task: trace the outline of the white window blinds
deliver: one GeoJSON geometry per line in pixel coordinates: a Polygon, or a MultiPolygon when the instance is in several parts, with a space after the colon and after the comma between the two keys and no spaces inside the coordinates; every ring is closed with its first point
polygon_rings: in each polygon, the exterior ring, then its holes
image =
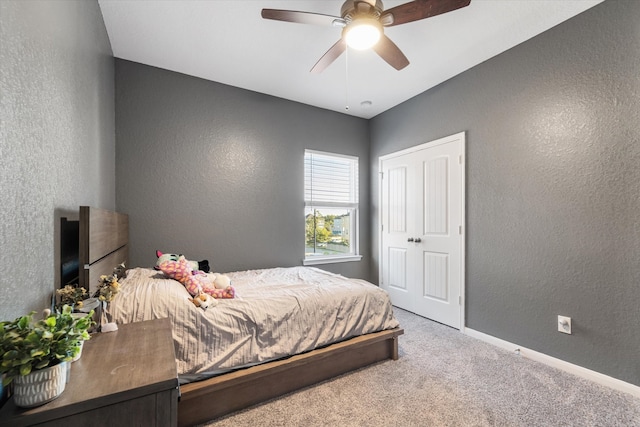
{"type": "Polygon", "coordinates": [[[324,153],[305,149],[304,167],[305,173],[304,187],[305,191],[305,206],[311,206],[315,205],[357,207],[358,201],[358,157],[324,153]]]}

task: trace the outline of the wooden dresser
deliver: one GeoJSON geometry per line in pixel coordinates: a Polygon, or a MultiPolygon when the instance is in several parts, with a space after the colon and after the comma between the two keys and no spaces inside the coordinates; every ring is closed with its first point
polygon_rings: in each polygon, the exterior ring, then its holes
{"type": "Polygon", "coordinates": [[[0,411],[0,425],[16,426],[39,425],[72,427],[77,426],[177,426],[177,409],[179,389],[171,327],[168,318],[121,325],[118,331],[93,335],[91,339],[85,342],[81,358],[71,364],[70,379],[60,397],[42,406],[30,409],[16,408],[11,398],[0,411]]]}

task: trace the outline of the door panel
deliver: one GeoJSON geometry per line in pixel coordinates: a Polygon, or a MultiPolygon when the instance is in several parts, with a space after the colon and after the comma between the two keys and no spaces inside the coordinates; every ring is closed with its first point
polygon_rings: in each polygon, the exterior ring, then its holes
{"type": "Polygon", "coordinates": [[[413,203],[408,196],[409,192],[409,172],[411,166],[406,159],[393,159],[385,165],[385,173],[389,179],[384,180],[382,190],[386,202],[382,211],[383,223],[387,226],[383,229],[385,246],[382,252],[383,264],[388,267],[384,269],[382,281],[386,284],[386,289],[390,295],[392,303],[400,307],[412,307],[414,274],[408,269],[412,262],[408,259],[409,253],[408,240],[408,225],[413,223],[413,203]]]}
{"type": "Polygon", "coordinates": [[[406,225],[407,214],[406,203],[406,182],[407,168],[403,166],[392,169],[389,170],[389,188],[388,192],[389,196],[389,212],[388,216],[389,224],[389,232],[398,233],[406,233],[407,230],[406,225]]]}
{"type": "Polygon", "coordinates": [[[400,290],[407,291],[406,270],[407,269],[406,256],[407,251],[406,248],[397,248],[389,247],[389,285],[400,290]]]}
{"type": "Polygon", "coordinates": [[[436,253],[423,251],[423,272],[422,276],[423,286],[423,290],[422,297],[430,298],[440,301],[448,302],[449,298],[449,290],[450,286],[449,282],[448,265],[448,254],[440,253],[436,253]]]}
{"type": "Polygon", "coordinates": [[[415,313],[460,329],[460,311],[461,279],[460,274],[462,255],[461,237],[458,226],[462,225],[461,213],[462,199],[461,165],[459,159],[462,153],[460,141],[453,141],[421,150],[416,153],[421,163],[422,200],[423,204],[421,226],[423,232],[419,249],[422,253],[419,261],[422,272],[420,287],[426,291],[415,303],[415,313]]]}
{"type": "Polygon", "coordinates": [[[449,233],[449,221],[448,202],[449,190],[448,185],[449,157],[437,157],[423,162],[423,195],[424,205],[423,210],[424,214],[423,219],[423,235],[442,235],[449,233]]]}

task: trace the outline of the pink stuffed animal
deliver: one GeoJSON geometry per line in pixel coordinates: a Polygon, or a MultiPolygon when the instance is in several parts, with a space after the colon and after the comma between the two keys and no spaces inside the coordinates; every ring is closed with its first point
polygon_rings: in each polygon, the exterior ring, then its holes
{"type": "Polygon", "coordinates": [[[180,256],[177,261],[169,260],[159,263],[158,268],[168,277],[181,282],[192,296],[197,296],[204,292],[217,299],[230,299],[235,297],[235,289],[229,284],[227,276],[219,275],[227,278],[226,280],[218,279],[215,274],[208,274],[198,270],[193,270],[189,262],[184,256],[180,256]],[[220,286],[224,286],[224,288],[215,287],[217,282],[220,286]]]}

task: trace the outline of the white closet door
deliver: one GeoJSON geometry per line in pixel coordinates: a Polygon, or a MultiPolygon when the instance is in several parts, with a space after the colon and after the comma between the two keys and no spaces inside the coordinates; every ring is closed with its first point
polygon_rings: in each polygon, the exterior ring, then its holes
{"type": "Polygon", "coordinates": [[[381,286],[389,292],[394,305],[459,329],[463,323],[464,241],[462,231],[464,220],[464,170],[462,162],[464,151],[464,133],[452,136],[381,158],[381,207],[382,211],[381,254],[381,286]]]}
{"type": "Polygon", "coordinates": [[[381,280],[384,288],[390,295],[393,304],[410,311],[414,311],[413,302],[415,291],[415,271],[412,258],[412,246],[408,241],[412,235],[415,219],[416,204],[413,195],[415,191],[415,162],[411,156],[400,156],[385,160],[383,164],[381,185],[382,189],[382,240],[383,244],[381,256],[383,266],[381,280]]]}

